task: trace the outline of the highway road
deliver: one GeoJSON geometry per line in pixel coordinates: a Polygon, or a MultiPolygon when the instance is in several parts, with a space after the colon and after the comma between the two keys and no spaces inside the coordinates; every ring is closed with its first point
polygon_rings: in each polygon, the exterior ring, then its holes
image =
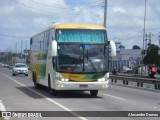
{"type": "MultiPolygon", "coordinates": [[[[63,119],[67,120],[73,119],[73,120],[77,119],[85,120],[89,119],[94,120],[120,120],[159,120],[160,115],[159,113],[159,117],[105,117],[107,116],[101,117],[94,117],[80,116],[77,112],[77,115],[75,111],[132,111],[160,111],[160,93],[156,92],[142,90],[119,86],[109,85],[108,89],[104,91],[104,90],[99,91],[98,97],[91,97],[89,92],[64,92],[58,96],[51,96],[46,88],[44,88],[37,90],[33,87],[33,83],[30,77],[27,77],[22,75],[16,76],[12,76],[11,70],[4,68],[0,68],[0,98],[4,106],[7,111],[73,111],[71,113],[78,117],[56,117],[50,118],[52,117],[40,118],[31,118],[31,120],[43,120],[63,119]]],[[[20,120],[23,118],[11,118],[11,120],[20,120]]]]}

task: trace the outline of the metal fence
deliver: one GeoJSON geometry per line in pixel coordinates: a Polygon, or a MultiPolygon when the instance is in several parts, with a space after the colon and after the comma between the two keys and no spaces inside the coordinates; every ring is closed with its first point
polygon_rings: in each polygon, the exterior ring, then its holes
{"type": "Polygon", "coordinates": [[[136,86],[139,87],[143,87],[144,83],[153,84],[154,85],[154,89],[160,89],[160,80],[158,79],[154,79],[143,77],[128,76],[124,76],[114,75],[110,75],[111,81],[111,83],[117,83],[118,79],[119,80],[123,81],[123,85],[128,85],[129,83],[129,81],[136,82],[136,86]]]}

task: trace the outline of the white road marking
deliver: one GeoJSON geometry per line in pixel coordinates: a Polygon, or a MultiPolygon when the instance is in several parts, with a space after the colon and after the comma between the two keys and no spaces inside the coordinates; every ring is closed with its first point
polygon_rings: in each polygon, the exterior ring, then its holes
{"type": "MultiPolygon", "coordinates": [[[[128,101],[126,99],[119,97],[107,94],[102,93],[104,94],[103,95],[107,96],[121,100],[125,100],[128,101]]],[[[152,107],[155,109],[159,108],[155,106],[156,107],[152,107]]]]}
{"type": "Polygon", "coordinates": [[[6,110],[2,102],[2,100],[0,100],[0,111],[6,111],[6,110]]]}
{"type": "Polygon", "coordinates": [[[102,93],[104,94],[103,95],[107,96],[121,100],[126,100],[123,98],[119,97],[107,94],[102,93]]]}
{"type": "MultiPolygon", "coordinates": [[[[0,100],[0,111],[5,112],[6,110],[4,105],[3,104],[2,100],[0,100]]],[[[6,118],[2,118],[5,120],[9,120],[9,117],[4,117],[6,118]]]]}
{"type": "Polygon", "coordinates": [[[40,93],[39,93],[36,91],[29,88],[25,85],[8,76],[2,73],[0,73],[10,79],[14,82],[26,88],[31,91],[44,98],[52,103],[53,103],[60,107],[66,111],[70,112],[72,114],[82,120],[89,120],[87,118],[83,117],[78,114],[76,114],[76,113],[72,111],[68,108],[53,100],[49,98],[48,98],[44,95],[40,93]]]}
{"type": "Polygon", "coordinates": [[[154,107],[156,109],[159,107],[154,107]]]}

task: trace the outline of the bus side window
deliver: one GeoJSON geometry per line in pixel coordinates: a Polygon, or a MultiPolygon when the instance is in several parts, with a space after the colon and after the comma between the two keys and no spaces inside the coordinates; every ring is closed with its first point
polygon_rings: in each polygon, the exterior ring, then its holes
{"type": "Polygon", "coordinates": [[[50,31],[50,40],[53,40],[51,41],[55,40],[55,31],[56,30],[52,29],[50,31]]]}

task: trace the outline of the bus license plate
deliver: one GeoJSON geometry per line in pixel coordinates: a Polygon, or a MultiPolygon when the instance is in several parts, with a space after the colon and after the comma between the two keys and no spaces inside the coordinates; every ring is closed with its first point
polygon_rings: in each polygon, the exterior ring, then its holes
{"type": "Polygon", "coordinates": [[[87,85],[79,85],[80,88],[87,88],[89,86],[87,85]]]}

